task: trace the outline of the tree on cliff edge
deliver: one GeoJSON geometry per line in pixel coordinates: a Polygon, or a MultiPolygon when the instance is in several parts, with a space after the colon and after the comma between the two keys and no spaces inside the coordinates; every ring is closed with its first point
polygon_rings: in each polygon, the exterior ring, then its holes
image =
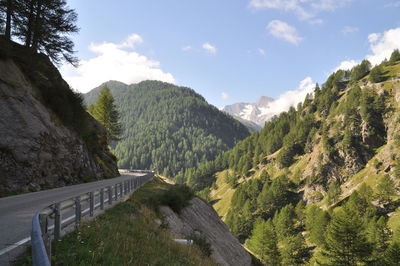
{"type": "Polygon", "coordinates": [[[63,60],[75,65],[78,61],[74,54],[74,45],[69,36],[71,33],[75,33],[79,30],[76,24],[77,18],[77,14],[74,9],[70,9],[67,5],[66,0],[0,0],[0,29],[8,40],[11,40],[11,35],[15,36],[25,44],[25,46],[48,55],[54,63],[59,64],[63,60]]]}
{"type": "Polygon", "coordinates": [[[89,106],[88,112],[106,128],[107,132],[107,141],[109,142],[115,140],[119,140],[119,136],[121,132],[121,125],[119,122],[119,114],[116,106],[114,102],[114,99],[108,87],[102,87],[96,103],[89,106]]]}

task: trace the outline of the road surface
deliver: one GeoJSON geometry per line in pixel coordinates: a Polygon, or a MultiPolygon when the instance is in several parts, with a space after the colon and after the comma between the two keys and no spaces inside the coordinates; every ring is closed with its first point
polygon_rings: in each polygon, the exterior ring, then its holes
{"type": "Polygon", "coordinates": [[[4,253],[18,242],[29,242],[28,238],[30,237],[32,216],[38,211],[56,202],[62,201],[81,194],[125,181],[132,178],[132,176],[141,176],[146,174],[138,173],[124,173],[120,177],[82,184],[75,185],[58,188],[36,192],[1,198],[0,199],[0,265],[7,265],[11,252],[4,253]]]}

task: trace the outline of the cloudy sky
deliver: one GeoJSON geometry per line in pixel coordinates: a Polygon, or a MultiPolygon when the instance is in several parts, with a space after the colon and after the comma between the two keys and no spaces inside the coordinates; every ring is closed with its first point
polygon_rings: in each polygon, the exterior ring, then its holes
{"type": "Polygon", "coordinates": [[[200,93],[211,103],[219,107],[236,102],[253,102],[262,95],[273,97],[279,110],[288,105],[294,104],[303,99],[306,92],[311,91],[315,82],[323,83],[331,72],[339,68],[350,68],[366,57],[373,63],[378,63],[390,54],[393,49],[400,48],[400,0],[200,0],[113,0],[68,0],[69,5],[78,12],[80,33],[73,37],[82,65],[77,69],[67,66],[61,68],[62,74],[72,87],[82,92],[86,92],[108,80],[117,80],[127,83],[135,83],[148,79],[155,79],[190,87],[200,93]]]}

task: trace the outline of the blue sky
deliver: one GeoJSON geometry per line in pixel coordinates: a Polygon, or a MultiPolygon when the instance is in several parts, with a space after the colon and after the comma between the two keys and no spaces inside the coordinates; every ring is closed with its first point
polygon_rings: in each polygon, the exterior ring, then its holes
{"type": "Polygon", "coordinates": [[[219,107],[236,102],[253,102],[262,95],[278,98],[292,98],[285,102],[301,101],[305,91],[309,92],[314,82],[323,83],[328,75],[341,64],[344,69],[367,57],[376,63],[395,48],[400,48],[400,1],[396,0],[204,0],[135,0],[69,0],[68,4],[78,12],[80,33],[73,37],[79,57],[82,61],[81,67],[75,70],[68,66],[61,67],[61,71],[66,79],[75,89],[85,92],[112,78],[128,83],[148,79],[158,79],[193,88],[211,103],[219,107]]]}

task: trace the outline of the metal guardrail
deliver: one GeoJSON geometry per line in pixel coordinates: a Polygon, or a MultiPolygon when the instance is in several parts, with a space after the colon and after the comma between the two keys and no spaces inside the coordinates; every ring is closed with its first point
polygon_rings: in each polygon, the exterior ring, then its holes
{"type": "Polygon", "coordinates": [[[133,172],[148,173],[144,176],[137,176],[122,182],[109,186],[104,187],[97,190],[88,192],[53,204],[35,214],[32,219],[31,243],[32,247],[32,256],[33,266],[51,266],[51,241],[60,239],[62,235],[62,229],[74,223],[76,229],[80,225],[82,217],[88,215],[93,218],[95,209],[104,210],[105,203],[112,205],[113,201],[118,201],[124,198],[133,192],[151,179],[154,175],[153,171],[140,170],[133,172]],[[63,220],[63,214],[69,212],[74,214],[63,220]]]}

